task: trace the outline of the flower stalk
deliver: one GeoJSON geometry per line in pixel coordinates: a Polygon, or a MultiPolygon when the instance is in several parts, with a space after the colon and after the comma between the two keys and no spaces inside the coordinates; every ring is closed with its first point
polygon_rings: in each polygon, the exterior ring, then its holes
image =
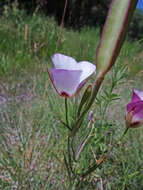
{"type": "Polygon", "coordinates": [[[66,97],[65,99],[65,109],[66,121],[67,126],[69,126],[68,115],[68,102],[66,101],[68,101],[66,97]]]}
{"type": "MultiPolygon", "coordinates": [[[[91,107],[95,99],[103,81],[107,72],[109,71],[115,62],[119,54],[125,38],[129,24],[130,22],[138,0],[112,0],[104,27],[98,47],[96,53],[96,66],[87,61],[84,61],[77,63],[76,60],[71,57],[63,55],[58,53],[53,55],[52,58],[55,68],[50,69],[49,75],[54,87],[59,94],[61,96],[65,98],[65,109],[66,125],[70,130],[68,135],[67,146],[67,159],[65,153],[64,154],[65,165],[68,171],[69,180],[71,187],[77,180],[77,188],[84,178],[99,167],[107,156],[112,150],[115,145],[120,141],[121,141],[126,134],[133,118],[133,113],[130,117],[126,116],[128,125],[123,134],[114,144],[113,146],[106,150],[99,160],[94,164],[86,170],[80,172],[80,174],[76,172],[76,163],[79,159],[83,150],[89,139],[92,134],[92,130],[89,134],[79,146],[76,151],[74,145],[75,138],[78,132],[87,113],[91,107]],[[94,84],[88,86],[82,98],[81,97],[81,102],[77,111],[77,117],[73,125],[69,126],[70,122],[68,116],[68,105],[67,98],[71,98],[78,93],[81,88],[86,82],[87,78],[91,76],[95,71],[96,69],[96,78],[94,84]]],[[[129,114],[132,113],[132,108],[129,112],[129,114]]]]}
{"type": "Polygon", "coordinates": [[[134,12],[138,0],[119,0],[121,1],[116,0],[112,0],[108,13],[101,37],[96,53],[96,64],[97,68],[96,73],[96,78],[92,92],[88,102],[87,105],[82,113],[75,123],[75,126],[72,132],[74,136],[75,134],[81,126],[83,118],[90,108],[94,101],[106,74],[111,68],[115,62],[123,44],[127,31],[130,22],[134,12]]]}

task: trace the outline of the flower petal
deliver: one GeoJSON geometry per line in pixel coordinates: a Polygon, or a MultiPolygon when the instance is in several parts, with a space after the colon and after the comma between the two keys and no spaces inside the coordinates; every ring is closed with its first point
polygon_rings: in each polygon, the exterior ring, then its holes
{"type": "Polygon", "coordinates": [[[133,92],[133,96],[131,101],[134,101],[143,100],[143,91],[140,91],[136,89],[134,89],[133,92]]]}
{"type": "Polygon", "coordinates": [[[131,112],[129,111],[133,111],[137,110],[137,108],[141,106],[142,108],[143,106],[143,101],[139,101],[135,102],[132,102],[128,104],[127,105],[127,113],[131,112]]]}
{"type": "Polygon", "coordinates": [[[80,77],[80,82],[81,82],[87,78],[92,74],[95,72],[96,68],[97,67],[93,64],[87,61],[82,61],[77,64],[77,68],[80,70],[82,70],[82,73],[80,77]]]}
{"type": "Polygon", "coordinates": [[[71,97],[72,96],[81,89],[81,87],[85,84],[86,80],[96,69],[95,65],[87,61],[84,61],[77,63],[76,60],[69,56],[64,55],[59,53],[57,53],[52,56],[52,61],[55,67],[55,69],[51,69],[49,74],[54,86],[61,96],[71,97]]]}
{"type": "Polygon", "coordinates": [[[143,91],[141,91],[134,89],[133,91],[133,95],[130,103],[137,102],[143,100],[143,91]]]}
{"type": "Polygon", "coordinates": [[[133,115],[131,123],[133,124],[133,125],[138,123],[138,124],[143,122],[143,101],[139,101],[137,102],[133,102],[128,104],[127,107],[127,111],[126,115],[130,114],[131,111],[133,111],[133,115]]]}
{"type": "Polygon", "coordinates": [[[126,120],[126,126],[130,128],[134,128],[139,127],[142,123],[143,125],[143,91],[141,91],[134,89],[133,91],[133,95],[130,103],[128,104],[127,105],[126,118],[125,116],[126,120]]]}
{"type": "Polygon", "coordinates": [[[72,70],[56,69],[50,69],[50,73],[51,79],[53,83],[54,86],[58,92],[61,96],[70,97],[72,97],[76,92],[77,91],[80,84],[80,76],[82,72],[83,71],[77,70],[72,70]]]}
{"type": "Polygon", "coordinates": [[[136,104],[133,110],[134,111],[132,121],[134,122],[138,122],[143,121],[143,101],[137,103],[136,104]]]}
{"type": "Polygon", "coordinates": [[[73,70],[82,70],[83,72],[81,76],[80,81],[81,82],[87,78],[94,72],[95,72],[96,68],[97,67],[93,64],[87,61],[82,61],[78,63],[75,59],[69,56],[64,55],[59,53],[57,53],[52,56],[52,61],[56,69],[60,69],[73,70]]]}
{"type": "Polygon", "coordinates": [[[52,61],[56,69],[60,69],[73,70],[78,70],[77,65],[77,63],[75,59],[69,56],[68,56],[58,53],[54,54],[52,57],[52,61]]]}

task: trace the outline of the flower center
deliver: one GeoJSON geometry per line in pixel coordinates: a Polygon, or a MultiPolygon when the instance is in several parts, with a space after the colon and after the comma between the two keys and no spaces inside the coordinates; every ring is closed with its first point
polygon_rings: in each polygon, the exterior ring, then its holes
{"type": "Polygon", "coordinates": [[[61,92],[60,95],[64,97],[69,98],[69,95],[65,92],[61,92]]]}

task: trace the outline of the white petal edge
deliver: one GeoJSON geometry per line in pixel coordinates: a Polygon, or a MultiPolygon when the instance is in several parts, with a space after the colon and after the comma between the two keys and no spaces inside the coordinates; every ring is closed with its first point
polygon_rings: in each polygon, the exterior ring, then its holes
{"type": "Polygon", "coordinates": [[[80,77],[80,82],[81,82],[86,79],[96,71],[96,66],[93,64],[87,61],[82,61],[78,63],[78,69],[83,71],[82,72],[82,73],[80,77]]]}
{"type": "Polygon", "coordinates": [[[78,64],[75,59],[69,56],[63,55],[65,54],[55,53],[51,58],[54,65],[56,69],[60,69],[73,70],[78,70],[77,65],[78,64]]]}
{"type": "Polygon", "coordinates": [[[136,89],[133,90],[136,95],[142,100],[143,100],[143,91],[140,91],[136,89]]]}

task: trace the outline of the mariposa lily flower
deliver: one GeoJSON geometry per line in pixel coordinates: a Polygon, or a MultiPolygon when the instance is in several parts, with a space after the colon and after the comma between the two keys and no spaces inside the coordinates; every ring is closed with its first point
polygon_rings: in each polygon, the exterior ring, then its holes
{"type": "Polygon", "coordinates": [[[73,97],[81,88],[86,82],[86,80],[89,76],[95,72],[96,68],[93,64],[87,61],[84,61],[78,62],[73,58],[69,56],[64,55],[59,53],[57,53],[52,56],[52,61],[54,65],[55,68],[50,69],[49,71],[49,75],[52,82],[56,90],[59,94],[61,96],[68,98],[73,97]]]}
{"type": "Polygon", "coordinates": [[[143,125],[143,91],[141,91],[134,89],[133,91],[133,95],[130,103],[128,105],[127,103],[126,119],[126,126],[129,128],[136,128],[140,126],[142,123],[143,125]]]}

